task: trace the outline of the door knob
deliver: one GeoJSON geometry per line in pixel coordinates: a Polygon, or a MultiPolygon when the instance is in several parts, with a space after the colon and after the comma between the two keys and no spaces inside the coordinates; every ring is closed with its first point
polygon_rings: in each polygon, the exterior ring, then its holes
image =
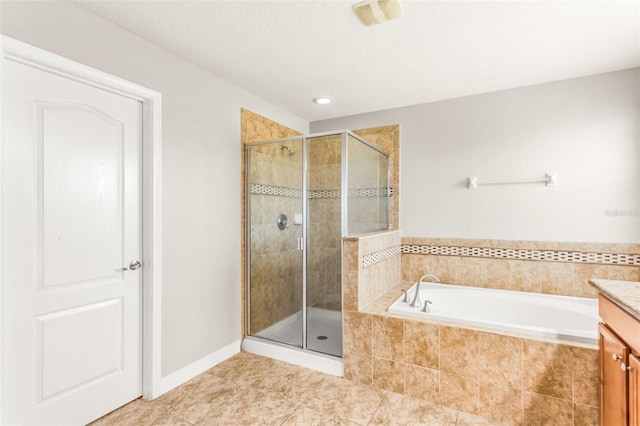
{"type": "Polygon", "coordinates": [[[125,271],[129,270],[133,271],[138,269],[142,266],[140,262],[137,260],[135,260],[130,263],[129,267],[124,267],[120,270],[125,271]]]}

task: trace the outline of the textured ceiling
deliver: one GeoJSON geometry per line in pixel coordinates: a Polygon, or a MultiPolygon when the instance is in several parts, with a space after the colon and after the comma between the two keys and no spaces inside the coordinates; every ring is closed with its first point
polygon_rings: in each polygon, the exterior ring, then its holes
{"type": "Polygon", "coordinates": [[[365,27],[352,12],[352,2],[333,1],[96,1],[72,0],[77,4],[123,27],[226,80],[310,121],[410,105],[640,66],[640,1],[470,1],[403,1],[404,17],[380,25],[365,27]],[[330,95],[336,102],[324,106],[311,103],[312,97],[330,95]]]}

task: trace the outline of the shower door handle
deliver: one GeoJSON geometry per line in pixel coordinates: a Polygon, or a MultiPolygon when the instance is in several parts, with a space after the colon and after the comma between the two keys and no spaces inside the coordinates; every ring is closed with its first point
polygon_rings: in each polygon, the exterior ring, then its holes
{"type": "Polygon", "coordinates": [[[297,240],[297,250],[302,251],[304,250],[304,238],[302,237],[298,237],[297,240]]]}

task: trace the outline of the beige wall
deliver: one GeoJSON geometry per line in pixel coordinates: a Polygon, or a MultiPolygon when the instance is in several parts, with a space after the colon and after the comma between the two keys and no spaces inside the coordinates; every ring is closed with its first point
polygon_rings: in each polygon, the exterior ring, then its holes
{"type": "Polygon", "coordinates": [[[336,128],[363,128],[399,123],[402,132],[401,171],[402,190],[401,207],[401,228],[405,237],[413,237],[626,243],[640,243],[640,68],[584,77],[430,103],[315,122],[311,123],[311,131],[316,132],[336,128]],[[542,178],[546,172],[558,173],[558,186],[549,189],[542,184],[504,185],[467,190],[466,185],[467,176],[476,176],[481,180],[531,178],[542,178]]]}

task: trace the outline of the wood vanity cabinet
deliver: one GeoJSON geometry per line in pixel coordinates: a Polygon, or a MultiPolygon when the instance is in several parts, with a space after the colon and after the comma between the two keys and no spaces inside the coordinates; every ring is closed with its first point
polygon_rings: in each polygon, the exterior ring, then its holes
{"type": "Polygon", "coordinates": [[[599,327],[600,369],[600,425],[605,426],[622,426],[627,425],[640,426],[640,400],[640,322],[618,305],[600,294],[599,299],[599,311],[602,322],[599,327]]]}

